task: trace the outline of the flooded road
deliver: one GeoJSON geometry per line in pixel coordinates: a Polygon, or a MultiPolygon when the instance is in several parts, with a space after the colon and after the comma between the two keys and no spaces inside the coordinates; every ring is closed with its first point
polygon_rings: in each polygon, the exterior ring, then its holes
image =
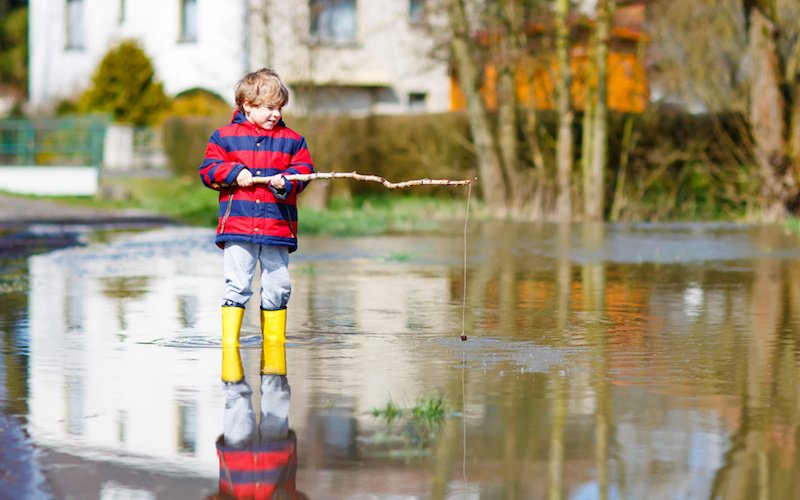
{"type": "MultiPolygon", "coordinates": [[[[777,499],[800,498],[800,337],[800,239],[776,227],[707,224],[571,226],[473,223],[469,230],[465,284],[463,235],[459,226],[439,233],[357,238],[301,237],[299,251],[291,256],[293,291],[288,310],[286,360],[290,399],[288,423],[296,442],[296,489],[311,498],[630,499],[777,499]]],[[[5,469],[19,472],[0,481],[0,492],[56,498],[204,498],[218,492],[221,471],[215,443],[223,431],[225,398],[220,380],[220,300],[223,286],[221,253],[213,244],[213,230],[169,227],[152,230],[83,237],[83,245],[2,258],[0,290],[0,408],[19,431],[3,431],[5,469]]],[[[260,341],[257,303],[246,310],[241,353],[255,411],[264,407],[259,379],[260,341]]]]}

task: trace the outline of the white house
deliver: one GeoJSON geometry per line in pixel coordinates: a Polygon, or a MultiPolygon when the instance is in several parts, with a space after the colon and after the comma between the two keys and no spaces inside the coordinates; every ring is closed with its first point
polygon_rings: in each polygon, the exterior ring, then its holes
{"type": "Polygon", "coordinates": [[[233,85],[245,72],[266,66],[277,70],[292,91],[291,110],[356,114],[399,114],[411,112],[442,112],[450,109],[450,83],[447,61],[432,56],[436,44],[421,22],[430,17],[421,0],[29,0],[30,30],[29,103],[33,111],[46,111],[63,98],[74,97],[86,88],[96,67],[108,49],[125,39],[137,40],[152,61],[167,93],[173,95],[195,88],[206,89],[233,103],[233,85]]]}

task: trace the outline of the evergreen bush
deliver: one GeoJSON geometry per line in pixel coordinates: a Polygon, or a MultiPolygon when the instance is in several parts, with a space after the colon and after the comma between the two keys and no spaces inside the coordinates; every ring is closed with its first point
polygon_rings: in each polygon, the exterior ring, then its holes
{"type": "Polygon", "coordinates": [[[170,101],[164,92],[162,83],[158,81],[150,59],[135,41],[128,40],[109,50],[103,58],[93,76],[91,86],[80,96],[79,107],[80,111],[110,113],[115,121],[137,125],[150,125],[156,123],[169,107],[170,101]]]}
{"type": "Polygon", "coordinates": [[[28,73],[28,7],[20,7],[0,12],[0,88],[5,92],[12,91],[20,101],[26,92],[28,73]]]}

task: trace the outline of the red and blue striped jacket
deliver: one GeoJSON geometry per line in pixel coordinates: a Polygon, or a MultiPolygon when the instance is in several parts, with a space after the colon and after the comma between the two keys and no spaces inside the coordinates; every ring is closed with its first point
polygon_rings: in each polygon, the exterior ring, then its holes
{"type": "Polygon", "coordinates": [[[219,475],[219,491],[235,498],[262,499],[283,498],[299,500],[307,497],[296,489],[297,456],[297,437],[291,429],[286,439],[278,440],[245,449],[226,447],[222,436],[217,442],[217,452],[220,466],[219,475]]]}
{"type": "Polygon", "coordinates": [[[256,178],[280,173],[291,174],[310,174],[314,172],[313,163],[304,138],[281,122],[272,130],[266,130],[248,121],[237,109],[231,123],[218,129],[210,137],[199,173],[204,185],[219,192],[219,210],[216,243],[221,249],[228,240],[258,244],[288,246],[290,252],[296,251],[298,221],[296,203],[296,197],[307,185],[307,181],[287,181],[285,192],[279,193],[268,184],[256,184],[245,188],[234,185],[237,176],[243,168],[248,168],[256,178]]]}

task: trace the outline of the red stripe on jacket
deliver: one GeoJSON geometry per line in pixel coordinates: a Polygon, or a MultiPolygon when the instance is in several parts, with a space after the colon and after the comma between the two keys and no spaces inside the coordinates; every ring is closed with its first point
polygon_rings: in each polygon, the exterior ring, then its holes
{"type": "MultiPolygon", "coordinates": [[[[199,169],[199,174],[205,186],[219,191],[220,205],[240,201],[249,201],[259,203],[277,203],[295,209],[297,196],[305,187],[308,181],[287,181],[286,195],[280,196],[269,185],[257,184],[248,188],[231,187],[240,171],[247,167],[256,177],[272,175],[276,173],[297,174],[310,174],[314,172],[313,163],[304,138],[281,122],[272,130],[263,129],[248,121],[242,113],[236,111],[230,124],[220,128],[211,136],[207,145],[204,160],[199,169]]],[[[290,252],[297,248],[297,221],[289,217],[293,210],[281,211],[282,217],[277,219],[255,214],[247,222],[239,217],[230,217],[222,209],[218,219],[216,244],[223,249],[226,241],[237,241],[271,245],[281,245],[289,247],[290,252]]]]}

